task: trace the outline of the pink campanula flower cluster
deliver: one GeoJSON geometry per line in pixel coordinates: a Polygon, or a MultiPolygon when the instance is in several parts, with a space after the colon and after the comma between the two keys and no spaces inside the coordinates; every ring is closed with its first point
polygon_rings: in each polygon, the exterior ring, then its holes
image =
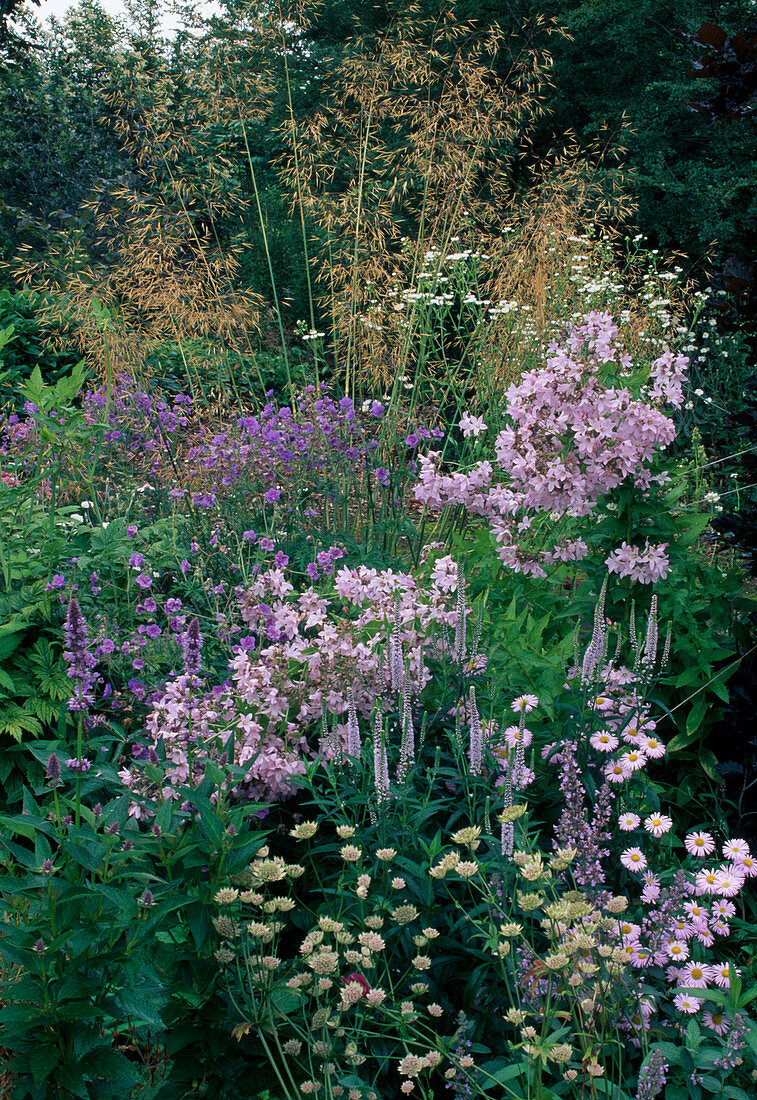
{"type": "MultiPolygon", "coordinates": [[[[472,514],[487,518],[501,557],[512,570],[544,577],[548,566],[558,561],[581,560],[589,551],[582,537],[565,538],[546,550],[528,551],[525,537],[537,516],[580,518],[593,513],[599,500],[628,480],[643,491],[661,478],[653,474],[648,463],[676,437],[673,421],[656,406],[662,398],[675,406],[681,403],[680,387],[685,374],[686,360],[667,351],[652,364],[647,393],[636,399],[626,386],[616,384],[618,376],[631,375],[631,359],[618,342],[618,330],[609,314],[593,312],[568,331],[563,345],[551,344],[546,366],[528,372],[506,390],[508,425],[499,430],[494,443],[494,461],[480,460],[469,471],[444,474],[438,469],[439,451],[420,457],[416,500],[433,510],[461,504],[472,514]]],[[[646,583],[667,575],[665,546],[638,548],[625,546],[607,561],[612,569],[646,583]]],[[[487,428],[483,421],[466,413],[459,424],[464,436],[479,435],[487,428]]]]}

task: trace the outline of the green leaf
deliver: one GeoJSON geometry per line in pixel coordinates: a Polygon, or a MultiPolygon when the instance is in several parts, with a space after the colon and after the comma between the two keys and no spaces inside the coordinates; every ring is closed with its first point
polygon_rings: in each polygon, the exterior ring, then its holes
{"type": "Polygon", "coordinates": [[[709,708],[708,702],[705,698],[703,694],[700,693],[686,719],[686,730],[687,734],[691,734],[699,729],[706,715],[709,708]]]}
{"type": "Polygon", "coordinates": [[[33,1078],[36,1085],[40,1085],[50,1074],[60,1061],[60,1052],[57,1046],[48,1045],[43,1047],[37,1047],[30,1054],[29,1061],[33,1078]]]}

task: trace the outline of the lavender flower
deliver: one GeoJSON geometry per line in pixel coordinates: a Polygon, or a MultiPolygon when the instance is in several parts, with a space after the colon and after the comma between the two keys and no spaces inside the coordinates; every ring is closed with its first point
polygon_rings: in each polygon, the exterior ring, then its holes
{"type": "Polygon", "coordinates": [[[639,1075],[636,1100],[654,1100],[663,1088],[666,1082],[669,1066],[660,1049],[656,1047],[649,1056],[639,1075]]]}
{"type": "Polygon", "coordinates": [[[45,778],[48,784],[51,788],[55,788],[61,784],[61,770],[60,763],[55,753],[52,753],[48,759],[45,772],[45,778]]]}
{"type": "Polygon", "coordinates": [[[72,712],[88,711],[94,704],[94,687],[102,678],[93,671],[97,662],[95,656],[90,652],[87,625],[76,599],[72,596],[68,605],[67,619],[64,629],[65,647],[63,655],[68,665],[67,675],[73,682],[73,693],[68,705],[72,712]]]}
{"type": "Polygon", "coordinates": [[[185,633],[182,637],[181,642],[184,658],[184,669],[187,676],[195,675],[199,673],[201,665],[201,652],[203,641],[199,626],[199,619],[195,616],[190,622],[185,633]]]}

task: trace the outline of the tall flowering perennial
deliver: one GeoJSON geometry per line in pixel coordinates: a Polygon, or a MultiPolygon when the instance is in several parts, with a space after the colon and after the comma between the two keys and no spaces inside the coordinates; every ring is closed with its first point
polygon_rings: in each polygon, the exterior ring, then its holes
{"type": "MultiPolygon", "coordinates": [[[[653,363],[650,376],[654,384],[635,398],[627,386],[614,383],[632,377],[631,358],[618,343],[618,330],[609,314],[593,312],[568,331],[562,345],[552,343],[545,367],[528,372],[506,391],[508,425],[500,430],[494,442],[495,464],[489,459],[479,461],[466,473],[442,474],[438,468],[439,451],[421,458],[416,499],[434,511],[456,504],[488,520],[501,559],[515,571],[544,577],[550,564],[584,559],[590,549],[582,537],[564,537],[547,549],[528,548],[528,539],[540,534],[539,518],[548,517],[551,524],[592,515],[601,498],[628,481],[644,492],[661,477],[652,473],[649,464],[675,438],[674,422],[656,407],[662,399],[677,407],[681,404],[680,383],[685,374],[686,360],[666,352],[653,363]]],[[[645,584],[667,575],[668,561],[664,547],[646,544],[643,549],[626,544],[607,558],[608,567],[645,584]]],[[[460,426],[465,433],[471,424],[464,418],[460,426]]]]}
{"type": "Polygon", "coordinates": [[[72,683],[72,694],[67,705],[72,712],[88,712],[95,704],[94,688],[103,678],[95,670],[98,661],[90,649],[87,624],[76,599],[73,595],[69,601],[64,632],[65,647],[63,657],[67,664],[67,674],[72,683]]]}

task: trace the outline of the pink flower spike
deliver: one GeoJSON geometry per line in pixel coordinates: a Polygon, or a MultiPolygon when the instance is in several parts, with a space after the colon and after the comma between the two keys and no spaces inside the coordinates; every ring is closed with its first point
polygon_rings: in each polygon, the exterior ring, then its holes
{"type": "Polygon", "coordinates": [[[669,831],[672,826],[672,820],[669,816],[661,814],[653,814],[646,818],[644,822],[645,829],[655,838],[659,838],[669,831]]]}
{"type": "Polygon", "coordinates": [[[621,862],[624,867],[633,872],[640,872],[645,870],[647,866],[647,860],[640,848],[636,847],[632,847],[625,850],[621,856],[621,862]]]}
{"type": "Polygon", "coordinates": [[[713,853],[715,849],[715,843],[713,837],[708,832],[694,832],[687,835],[685,839],[685,846],[687,851],[691,854],[703,858],[713,853]]]}

